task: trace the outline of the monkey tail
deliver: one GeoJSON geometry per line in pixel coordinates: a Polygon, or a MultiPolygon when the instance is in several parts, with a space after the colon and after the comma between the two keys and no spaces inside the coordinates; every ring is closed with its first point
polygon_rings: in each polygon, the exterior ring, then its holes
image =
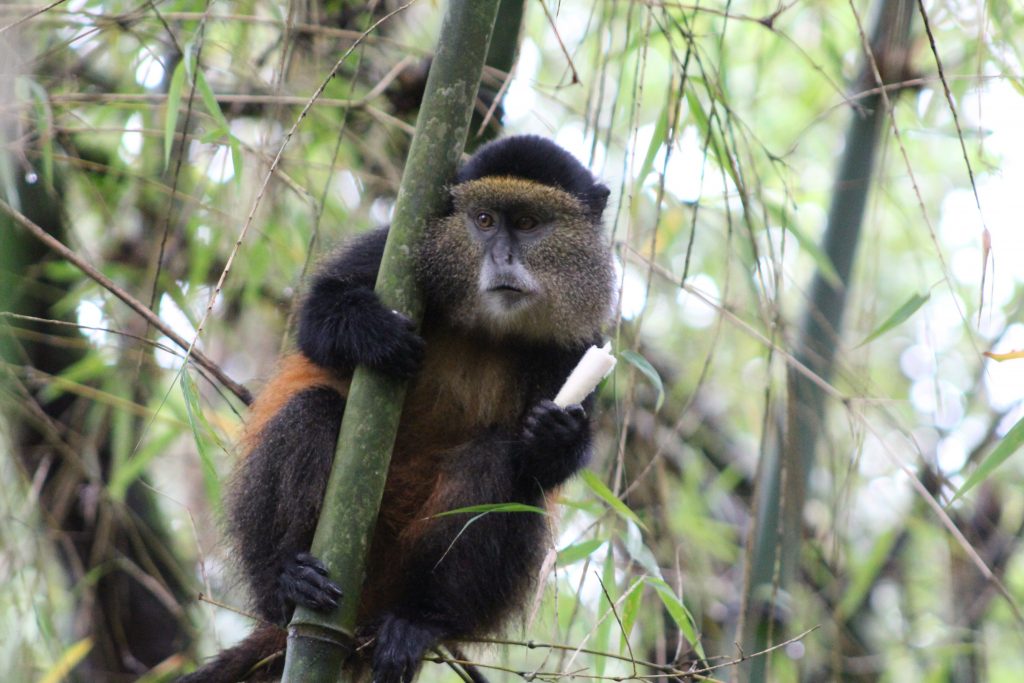
{"type": "Polygon", "coordinates": [[[286,645],[287,632],[274,624],[262,624],[257,626],[251,634],[237,645],[221,652],[217,657],[197,670],[178,679],[176,683],[235,683],[246,680],[255,673],[255,669],[260,668],[260,676],[270,673],[268,669],[281,670],[283,662],[282,654],[286,645]]]}

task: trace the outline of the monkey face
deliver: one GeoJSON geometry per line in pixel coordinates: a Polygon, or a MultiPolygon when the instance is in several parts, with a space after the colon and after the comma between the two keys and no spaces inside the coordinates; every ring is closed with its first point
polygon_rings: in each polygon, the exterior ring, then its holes
{"type": "Polygon", "coordinates": [[[610,256],[599,225],[590,218],[579,200],[558,188],[515,177],[488,177],[459,184],[453,190],[454,212],[433,225],[419,252],[420,279],[433,309],[444,312],[453,324],[499,336],[515,336],[535,340],[571,342],[592,334],[601,327],[608,312],[612,286],[610,256]]]}

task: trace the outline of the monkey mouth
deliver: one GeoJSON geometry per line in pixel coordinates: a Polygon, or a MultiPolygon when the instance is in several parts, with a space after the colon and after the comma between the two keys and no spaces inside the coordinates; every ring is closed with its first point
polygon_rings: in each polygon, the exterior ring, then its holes
{"type": "Polygon", "coordinates": [[[494,312],[500,315],[505,315],[528,305],[536,292],[520,283],[504,282],[492,285],[485,290],[485,297],[494,312]]]}
{"type": "Polygon", "coordinates": [[[510,284],[501,284],[491,288],[487,291],[501,293],[522,294],[526,294],[528,293],[521,288],[510,284]]]}

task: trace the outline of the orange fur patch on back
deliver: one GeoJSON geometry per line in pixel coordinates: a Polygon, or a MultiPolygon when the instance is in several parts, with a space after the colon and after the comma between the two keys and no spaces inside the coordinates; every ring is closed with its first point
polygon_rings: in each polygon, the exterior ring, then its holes
{"type": "Polygon", "coordinates": [[[302,391],[317,387],[327,387],[335,389],[342,397],[347,397],[351,378],[341,377],[329,370],[315,364],[299,352],[282,358],[274,376],[262,390],[251,407],[241,441],[243,457],[249,453],[255,445],[257,438],[269,420],[280,411],[293,396],[302,391]]]}

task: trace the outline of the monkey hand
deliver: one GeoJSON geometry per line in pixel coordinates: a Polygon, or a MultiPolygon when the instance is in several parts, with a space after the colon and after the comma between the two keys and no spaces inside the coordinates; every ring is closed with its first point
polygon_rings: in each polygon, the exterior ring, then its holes
{"type": "Polygon", "coordinates": [[[278,578],[278,593],[283,602],[306,607],[321,612],[328,611],[338,606],[338,600],[342,594],[340,587],[328,578],[326,566],[317,558],[307,553],[300,552],[285,564],[278,578]]]}
{"type": "Polygon", "coordinates": [[[525,419],[523,430],[523,438],[529,448],[544,451],[557,451],[572,447],[586,434],[588,427],[587,415],[580,404],[572,404],[563,409],[550,400],[541,400],[531,410],[525,419]]]}
{"type": "Polygon", "coordinates": [[[366,326],[365,336],[354,340],[354,347],[357,347],[356,362],[390,375],[401,378],[410,378],[417,374],[423,362],[425,344],[423,339],[416,331],[416,325],[410,318],[396,311],[388,310],[378,303],[379,308],[372,320],[370,314],[363,319],[366,326]]]}
{"type": "Polygon", "coordinates": [[[442,629],[433,625],[414,622],[391,613],[387,613],[381,619],[377,629],[373,659],[373,683],[411,683],[420,665],[423,656],[427,649],[434,646],[443,635],[442,629]]]}
{"type": "Polygon", "coordinates": [[[528,482],[537,482],[546,490],[564,482],[583,465],[587,455],[589,439],[589,423],[585,410],[577,403],[563,409],[550,400],[542,400],[533,407],[525,419],[522,434],[522,474],[528,482]]]}
{"type": "Polygon", "coordinates": [[[363,288],[347,291],[329,304],[316,305],[308,302],[306,315],[299,329],[299,347],[315,363],[322,366],[349,370],[360,364],[399,378],[410,378],[418,372],[424,356],[424,340],[416,333],[414,322],[404,315],[384,307],[372,290],[363,288]]]}

